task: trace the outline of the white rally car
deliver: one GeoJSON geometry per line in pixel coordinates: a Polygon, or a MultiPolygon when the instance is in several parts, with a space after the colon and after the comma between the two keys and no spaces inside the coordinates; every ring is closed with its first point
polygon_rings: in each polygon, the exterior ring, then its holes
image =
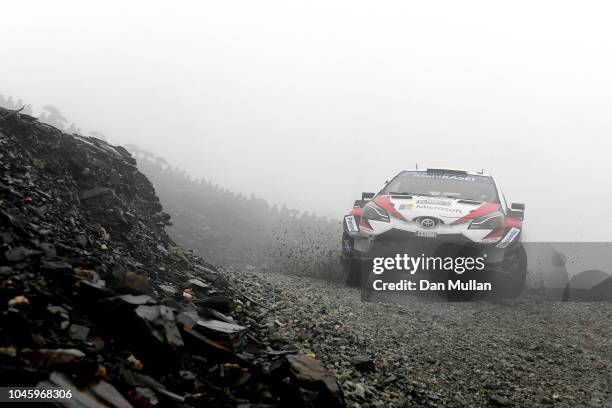
{"type": "Polygon", "coordinates": [[[472,254],[477,253],[486,257],[489,271],[505,274],[509,280],[508,289],[515,292],[524,286],[526,271],[526,255],[520,243],[525,208],[523,204],[507,205],[505,198],[495,181],[490,175],[450,169],[429,169],[399,172],[379,193],[363,193],[362,199],[356,201],[350,213],[345,216],[343,226],[342,259],[348,284],[355,284],[359,282],[362,263],[377,256],[393,256],[410,248],[413,253],[431,252],[450,245],[460,251],[467,249],[472,254]]]}

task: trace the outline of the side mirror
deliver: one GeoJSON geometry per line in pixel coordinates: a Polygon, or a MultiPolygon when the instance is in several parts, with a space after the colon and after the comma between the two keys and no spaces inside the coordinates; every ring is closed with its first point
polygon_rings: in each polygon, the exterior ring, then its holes
{"type": "Polygon", "coordinates": [[[371,200],[375,195],[375,193],[362,192],[362,200],[371,200]]]}
{"type": "Polygon", "coordinates": [[[510,208],[509,215],[510,217],[519,219],[523,220],[524,218],[525,204],[519,203],[512,203],[510,208]]]}

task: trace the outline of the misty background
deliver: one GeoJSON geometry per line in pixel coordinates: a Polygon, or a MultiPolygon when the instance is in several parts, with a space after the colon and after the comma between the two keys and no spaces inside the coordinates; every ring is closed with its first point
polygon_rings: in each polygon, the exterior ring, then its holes
{"type": "Polygon", "coordinates": [[[182,2],[178,4],[150,2],[48,2],[4,3],[0,17],[3,51],[0,67],[0,93],[22,99],[38,113],[44,105],[53,105],[85,131],[101,131],[112,143],[136,145],[166,159],[197,178],[203,178],[235,192],[254,195],[271,202],[339,220],[362,191],[376,191],[398,171],[415,166],[483,169],[497,177],[509,201],[527,203],[526,239],[542,241],[610,241],[609,210],[612,199],[609,137],[612,129],[612,27],[609,23],[610,6],[605,3],[517,2],[510,5],[485,2],[253,2],[182,2]]]}

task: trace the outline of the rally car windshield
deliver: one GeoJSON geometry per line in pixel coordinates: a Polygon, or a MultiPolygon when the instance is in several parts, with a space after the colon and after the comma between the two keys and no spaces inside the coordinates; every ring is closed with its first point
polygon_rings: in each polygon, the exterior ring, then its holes
{"type": "Polygon", "coordinates": [[[480,201],[485,202],[499,202],[497,191],[492,178],[487,176],[460,174],[432,173],[421,171],[406,171],[401,173],[385,186],[380,194],[403,194],[422,195],[438,197],[445,197],[480,201]]]}

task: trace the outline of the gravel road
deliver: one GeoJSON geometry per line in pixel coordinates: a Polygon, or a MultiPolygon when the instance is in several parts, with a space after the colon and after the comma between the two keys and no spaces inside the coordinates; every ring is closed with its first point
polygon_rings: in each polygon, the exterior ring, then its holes
{"type": "Polygon", "coordinates": [[[408,297],[403,303],[377,301],[361,303],[359,290],[320,280],[290,275],[229,270],[230,278],[259,304],[259,321],[281,336],[295,343],[300,351],[313,354],[338,376],[350,407],[420,406],[612,406],[612,305],[608,303],[437,303],[408,297]],[[374,362],[373,371],[363,372],[356,369],[352,358],[361,355],[369,356],[374,362]]]}

